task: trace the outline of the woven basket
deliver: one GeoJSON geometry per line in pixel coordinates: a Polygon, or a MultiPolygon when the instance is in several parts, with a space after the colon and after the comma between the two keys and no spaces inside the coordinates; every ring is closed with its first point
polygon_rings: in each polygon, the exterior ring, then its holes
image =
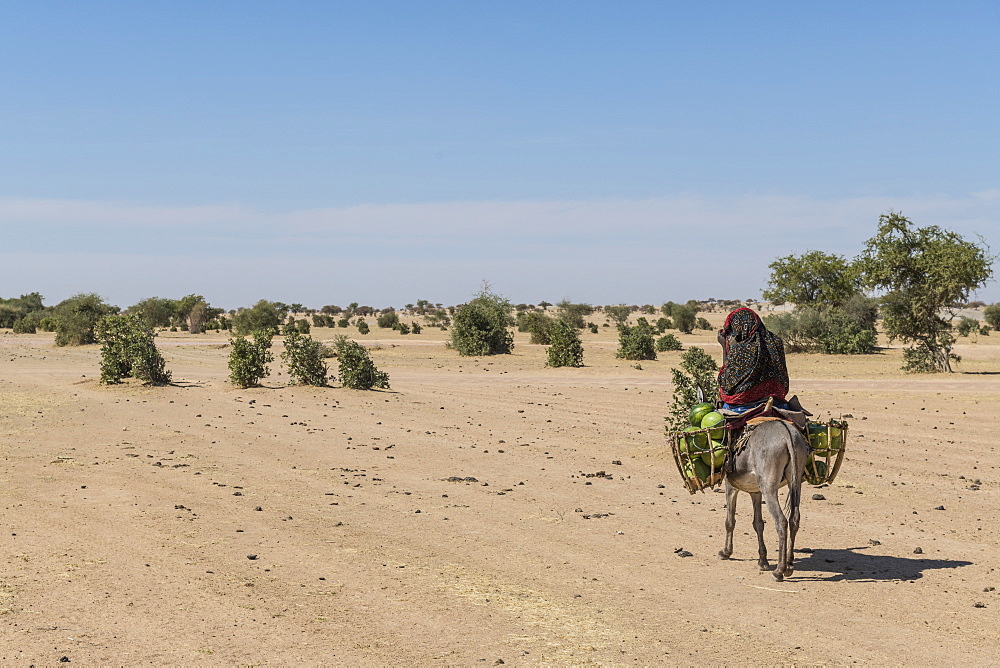
{"type": "Polygon", "coordinates": [[[710,428],[681,432],[673,431],[666,433],[673,455],[684,486],[691,494],[713,488],[721,484],[724,479],[725,458],[728,457],[730,432],[719,427],[710,428]],[[713,447],[710,434],[721,429],[724,433],[721,445],[713,447]]]}
{"type": "Polygon", "coordinates": [[[810,431],[808,436],[810,443],[814,448],[810,453],[804,472],[804,480],[807,484],[816,485],[828,484],[833,482],[839,472],[846,450],[848,425],[845,421],[831,420],[825,423],[815,422],[809,422],[810,431]],[[817,426],[825,427],[825,431],[816,431],[817,426]],[[830,447],[839,443],[839,447],[830,447]],[[816,448],[816,444],[822,446],[827,446],[816,448]]]}

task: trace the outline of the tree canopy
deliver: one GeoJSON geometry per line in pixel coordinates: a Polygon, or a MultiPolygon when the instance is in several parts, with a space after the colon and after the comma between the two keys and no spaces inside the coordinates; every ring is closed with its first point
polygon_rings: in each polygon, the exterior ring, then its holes
{"type": "Polygon", "coordinates": [[[768,266],[772,272],[768,282],[770,288],[763,292],[764,299],[777,303],[791,302],[799,306],[819,308],[840,306],[853,296],[859,292],[859,281],[849,262],[842,256],[812,250],[798,257],[791,255],[778,258],[768,266]]]}
{"type": "Polygon", "coordinates": [[[891,339],[916,344],[907,353],[907,370],[931,370],[951,372],[951,360],[957,359],[951,352],[955,340],[950,323],[955,311],[968,301],[970,293],[984,284],[992,276],[992,257],[984,243],[969,242],[956,233],[935,226],[917,227],[900,213],[892,212],[880,216],[877,233],[869,240],[856,262],[862,284],[869,289],[883,291],[882,306],[884,330],[891,339]]]}

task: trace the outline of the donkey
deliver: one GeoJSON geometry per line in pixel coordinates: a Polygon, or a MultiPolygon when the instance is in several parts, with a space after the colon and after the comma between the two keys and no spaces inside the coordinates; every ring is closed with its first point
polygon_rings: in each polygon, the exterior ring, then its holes
{"type": "Polygon", "coordinates": [[[766,503],[775,524],[779,540],[777,565],[772,574],[778,582],[793,573],[793,547],[800,520],[799,510],[803,472],[811,446],[794,426],[784,421],[772,420],[753,426],[745,447],[734,455],[733,467],[726,475],[726,498],[727,506],[725,547],[719,553],[720,559],[729,559],[733,552],[733,533],[735,526],[736,501],[739,491],[747,492],[751,498],[754,510],[753,526],[758,537],[759,551],[758,567],[762,571],[770,570],[763,533],[762,500],[766,503]],[[789,488],[787,503],[787,516],[781,509],[778,498],[778,489],[787,484],[789,488]]]}

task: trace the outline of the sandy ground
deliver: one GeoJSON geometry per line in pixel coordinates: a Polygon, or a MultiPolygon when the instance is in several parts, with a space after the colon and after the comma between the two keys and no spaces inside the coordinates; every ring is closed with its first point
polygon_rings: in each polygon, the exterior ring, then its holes
{"type": "MultiPolygon", "coordinates": [[[[679,352],[636,367],[615,359],[611,330],[584,334],[586,368],[544,369],[544,349],[519,336],[514,355],[464,359],[443,347],[444,331],[405,336],[375,329],[364,340],[393,383],[391,392],[289,387],[277,364],[265,387],[241,391],[227,384],[225,336],[166,334],[157,339],[176,381],[171,387],[100,386],[97,347],[54,349],[50,335],[0,335],[0,450],[3,456],[0,597],[0,665],[123,664],[279,665],[802,664],[980,665],[998,662],[1000,531],[997,527],[1000,335],[959,346],[966,359],[954,375],[913,377],[899,373],[900,351],[865,357],[788,356],[794,392],[820,416],[852,416],[848,457],[834,486],[820,490],[805,487],[796,574],[781,584],[758,570],[747,496],[741,499],[734,560],[721,562],[723,494],[687,494],[664,444],[663,423],[679,352]]],[[[679,337],[719,355],[712,334],[679,337]]],[[[338,330],[318,329],[313,335],[330,339],[338,330]]]]}

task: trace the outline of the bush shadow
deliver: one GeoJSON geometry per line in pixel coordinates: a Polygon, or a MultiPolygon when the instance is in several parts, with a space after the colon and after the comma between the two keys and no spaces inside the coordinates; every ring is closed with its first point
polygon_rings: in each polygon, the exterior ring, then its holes
{"type": "Polygon", "coordinates": [[[914,581],[923,577],[925,571],[939,569],[951,569],[973,565],[972,561],[927,558],[918,556],[902,557],[867,553],[869,546],[841,549],[816,549],[809,553],[803,554],[797,550],[795,561],[795,578],[801,580],[826,581],[830,582],[843,581],[914,581]],[[815,572],[816,576],[805,573],[810,571],[815,572]]]}

